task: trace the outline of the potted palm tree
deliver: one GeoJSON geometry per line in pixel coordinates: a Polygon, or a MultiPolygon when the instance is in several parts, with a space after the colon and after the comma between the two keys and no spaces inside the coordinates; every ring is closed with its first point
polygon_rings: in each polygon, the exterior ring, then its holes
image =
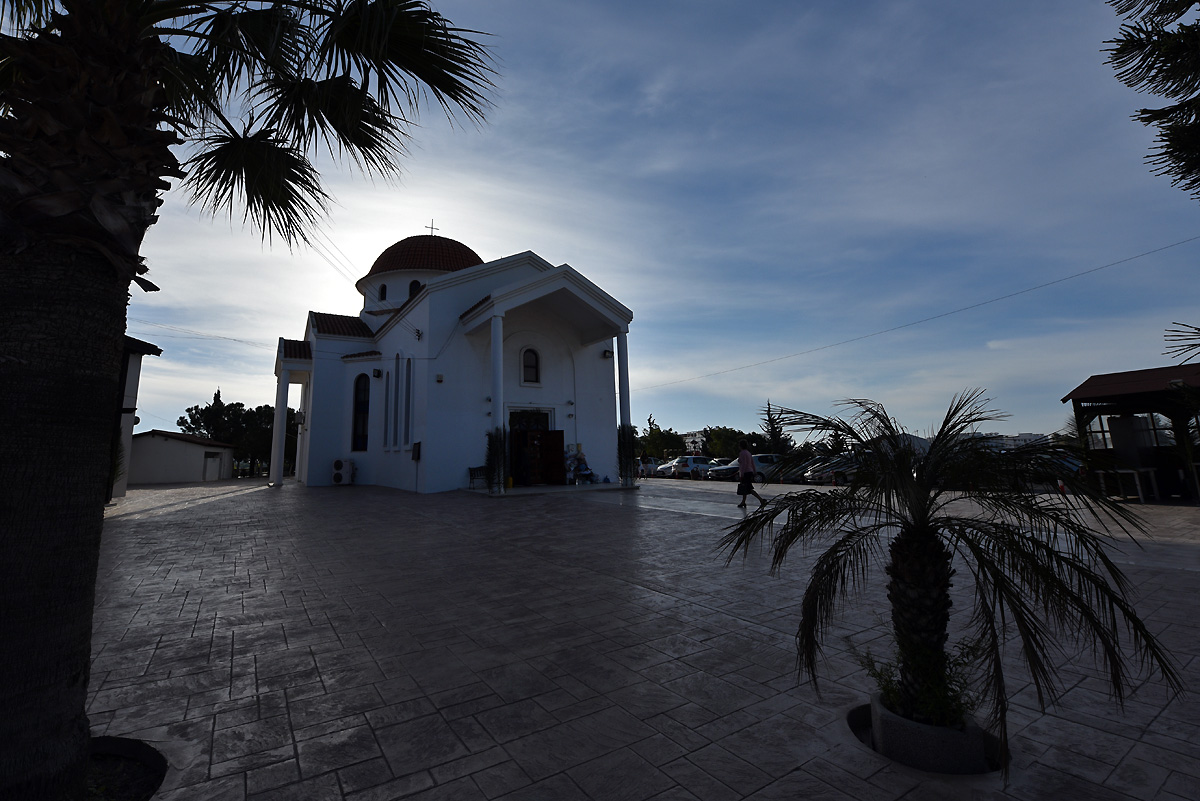
{"type": "Polygon", "coordinates": [[[768,542],[774,574],[794,548],[818,551],[802,601],[797,637],[798,669],[815,683],[822,641],[845,594],[860,591],[872,579],[871,564],[883,560],[894,654],[888,663],[871,671],[881,686],[873,708],[873,747],[892,758],[930,771],[974,772],[969,766],[922,763],[920,753],[939,752],[942,746],[905,755],[903,744],[923,743],[925,734],[970,730],[969,710],[977,703],[986,714],[983,724],[998,740],[997,762],[1008,765],[1004,652],[1009,641],[1019,650],[1042,703],[1053,702],[1060,689],[1050,652],[1071,637],[1098,653],[1113,698],[1119,705],[1141,670],[1158,671],[1171,689],[1182,689],[1175,662],[1134,611],[1127,580],[1108,554],[1115,537],[1132,537],[1144,527],[1128,509],[1099,494],[1073,466],[1079,464],[1078,441],[1055,437],[1006,451],[978,432],[980,425],[1002,419],[979,389],[956,395],[939,427],[928,439],[912,436],[874,400],[844,400],[850,419],[779,409],[784,424],[810,437],[844,444],[839,454],[827,446],[810,469],[843,473],[847,480],[830,490],[807,489],[779,496],[731,528],[718,545],[731,560],[757,542],[768,542]],[[952,588],[957,570],[964,573],[973,608],[958,642],[951,643],[952,588]],[[897,720],[919,727],[923,735],[901,727],[900,743],[886,741],[897,720]]]}

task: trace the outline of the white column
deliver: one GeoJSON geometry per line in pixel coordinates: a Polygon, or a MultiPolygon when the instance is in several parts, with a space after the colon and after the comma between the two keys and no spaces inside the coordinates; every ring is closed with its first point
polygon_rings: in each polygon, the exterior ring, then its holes
{"type": "Polygon", "coordinates": [[[290,370],[281,368],[277,381],[277,389],[274,415],[269,477],[269,485],[277,488],[282,485],[286,436],[286,429],[288,393],[290,381],[290,370]]]}
{"type": "MultiPolygon", "coordinates": [[[[503,394],[504,380],[503,357],[504,346],[503,335],[503,317],[495,314],[491,319],[491,420],[491,428],[506,429],[506,422],[503,418],[504,410],[504,399],[503,394]]],[[[497,490],[501,495],[506,491],[505,482],[500,482],[497,490]]]]}
{"type": "Polygon", "coordinates": [[[491,318],[491,407],[492,413],[491,428],[506,428],[503,418],[504,403],[503,392],[504,381],[503,362],[503,316],[497,314],[491,318]]]}
{"type": "MultiPolygon", "coordinates": [[[[628,357],[627,332],[622,331],[617,334],[619,408],[619,422],[622,427],[631,425],[629,374],[628,357]]],[[[628,475],[625,480],[625,485],[632,485],[633,477],[628,475]]]]}
{"type": "Polygon", "coordinates": [[[617,337],[618,372],[619,392],[619,419],[621,425],[630,425],[631,423],[627,336],[627,332],[620,332],[617,337]]]}

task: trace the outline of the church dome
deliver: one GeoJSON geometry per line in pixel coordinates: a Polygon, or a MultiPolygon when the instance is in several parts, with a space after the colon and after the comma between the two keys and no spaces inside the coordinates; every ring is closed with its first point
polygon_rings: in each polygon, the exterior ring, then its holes
{"type": "Polygon", "coordinates": [[[366,277],[397,271],[424,271],[453,272],[482,264],[483,260],[471,249],[458,241],[434,235],[416,235],[404,239],[394,244],[381,253],[372,266],[366,277]]]}

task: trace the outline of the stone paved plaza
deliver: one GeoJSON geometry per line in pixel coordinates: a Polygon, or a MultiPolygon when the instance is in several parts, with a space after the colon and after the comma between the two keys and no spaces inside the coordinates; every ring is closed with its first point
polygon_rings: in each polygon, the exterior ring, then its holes
{"type": "MultiPolygon", "coordinates": [[[[820,694],[795,679],[793,637],[807,560],[792,559],[778,578],[769,578],[763,554],[727,566],[712,547],[739,513],[730,483],[651,480],[636,491],[587,491],[493,498],[465,491],[429,496],[371,487],[269,489],[248,481],[134,490],[107,510],[97,599],[89,712],[95,734],[130,736],[153,742],[171,762],[160,801],[461,799],[723,801],[735,799],[1195,799],[1200,797],[1200,704],[1193,695],[1170,699],[1156,680],[1145,683],[1119,713],[1103,694],[1090,655],[1062,670],[1067,690],[1059,706],[1042,715],[1015,659],[1009,668],[1013,765],[1007,786],[998,774],[959,779],[897,767],[857,742],[844,721],[871,686],[847,649],[870,647],[884,632],[881,591],[848,606],[828,640],[820,694]]],[[[1139,590],[1138,609],[1175,653],[1190,689],[1200,688],[1200,647],[1195,606],[1200,583],[1200,508],[1145,507],[1154,538],[1141,549],[1124,547],[1117,558],[1139,590]]]]}

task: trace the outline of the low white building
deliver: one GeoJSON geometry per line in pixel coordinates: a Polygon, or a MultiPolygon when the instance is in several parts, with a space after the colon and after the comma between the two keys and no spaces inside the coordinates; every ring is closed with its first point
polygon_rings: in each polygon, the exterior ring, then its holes
{"type": "Polygon", "coordinates": [[[206,482],[233,478],[234,445],[180,432],[153,430],[133,435],[128,480],[129,485],[206,482]]]}
{"type": "Polygon", "coordinates": [[[310,312],[302,340],[280,339],[276,362],[277,394],[271,482],[277,486],[282,477],[283,420],[290,384],[299,384],[301,421],[296,460],[296,480],[314,487],[351,481],[432,493],[470,486],[470,469],[485,464],[487,434],[500,426],[508,431],[508,472],[516,486],[565,483],[569,455],[582,450],[598,480],[618,481],[617,426],[630,420],[626,337],[633,313],[567,264],[555,266],[529,251],[486,263],[469,247],[445,237],[422,235],[407,238],[386,249],[356,286],[365,302],[357,317],[310,312]]]}

